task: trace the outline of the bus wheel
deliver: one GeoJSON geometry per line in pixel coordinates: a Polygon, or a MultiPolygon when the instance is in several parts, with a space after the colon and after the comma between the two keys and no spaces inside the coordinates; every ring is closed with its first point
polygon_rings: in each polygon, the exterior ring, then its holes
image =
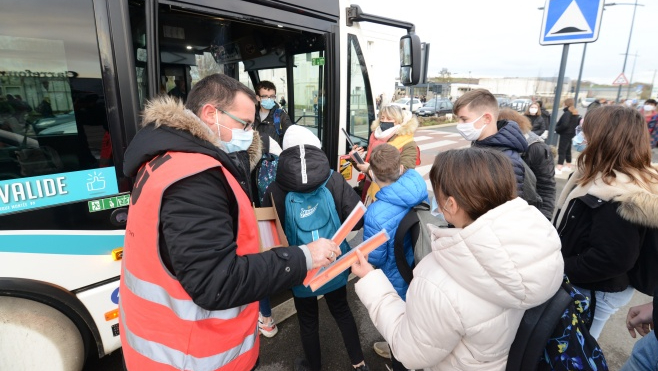
{"type": "Polygon", "coordinates": [[[0,370],[34,370],[79,371],[83,368],[85,357],[83,340],[77,328],[71,320],[63,314],[51,307],[28,299],[0,296],[0,312],[3,316],[0,320],[0,370]]]}

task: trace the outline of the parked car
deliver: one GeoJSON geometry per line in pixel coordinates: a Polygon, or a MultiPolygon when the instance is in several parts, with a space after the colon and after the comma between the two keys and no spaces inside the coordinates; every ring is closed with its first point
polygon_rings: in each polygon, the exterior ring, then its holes
{"type": "Polygon", "coordinates": [[[582,107],[587,108],[590,104],[596,100],[596,98],[592,97],[584,97],[580,99],[580,103],[582,107]]]}
{"type": "Polygon", "coordinates": [[[416,111],[416,115],[421,117],[436,116],[443,116],[447,114],[452,113],[453,108],[453,104],[449,100],[444,98],[445,99],[432,99],[426,102],[424,106],[416,111]]]}
{"type": "Polygon", "coordinates": [[[510,106],[511,102],[510,98],[506,97],[496,97],[499,107],[504,108],[510,106]]]}
{"type": "MultiPolygon", "coordinates": [[[[410,98],[401,98],[392,103],[391,104],[391,105],[395,105],[400,107],[400,108],[404,110],[408,110],[409,108],[409,104],[410,98]]],[[[411,111],[414,112],[423,106],[419,99],[415,98],[414,98],[412,103],[412,107],[411,111]]]]}
{"type": "Polygon", "coordinates": [[[529,105],[533,103],[531,99],[516,99],[511,102],[511,103],[509,107],[519,112],[524,112],[529,105]]]}

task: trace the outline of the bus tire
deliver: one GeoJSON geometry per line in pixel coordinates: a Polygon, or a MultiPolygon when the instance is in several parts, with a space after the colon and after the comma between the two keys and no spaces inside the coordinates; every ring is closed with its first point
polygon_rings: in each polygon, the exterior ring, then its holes
{"type": "Polygon", "coordinates": [[[0,296],[0,311],[2,315],[0,319],[0,370],[42,370],[65,371],[82,371],[85,359],[85,350],[82,337],[74,323],[67,317],[57,310],[47,305],[23,298],[0,296]]]}

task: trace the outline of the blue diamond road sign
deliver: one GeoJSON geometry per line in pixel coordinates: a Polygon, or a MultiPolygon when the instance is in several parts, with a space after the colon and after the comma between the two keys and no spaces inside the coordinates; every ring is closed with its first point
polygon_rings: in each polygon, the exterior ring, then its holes
{"type": "Polygon", "coordinates": [[[540,44],[545,45],[583,43],[597,41],[603,10],[604,0],[546,0],[542,25],[540,36],[540,44]]]}

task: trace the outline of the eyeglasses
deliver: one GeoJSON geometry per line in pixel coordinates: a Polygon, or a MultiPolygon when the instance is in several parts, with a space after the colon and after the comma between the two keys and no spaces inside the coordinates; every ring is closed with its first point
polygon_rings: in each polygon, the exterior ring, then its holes
{"type": "Polygon", "coordinates": [[[217,110],[228,116],[237,122],[243,125],[244,126],[243,130],[246,131],[247,131],[252,128],[252,123],[245,121],[233,115],[226,111],[217,108],[217,110]]]}
{"type": "Polygon", "coordinates": [[[276,95],[272,95],[268,96],[260,96],[261,99],[268,99],[266,98],[272,99],[276,99],[276,95]]]}

